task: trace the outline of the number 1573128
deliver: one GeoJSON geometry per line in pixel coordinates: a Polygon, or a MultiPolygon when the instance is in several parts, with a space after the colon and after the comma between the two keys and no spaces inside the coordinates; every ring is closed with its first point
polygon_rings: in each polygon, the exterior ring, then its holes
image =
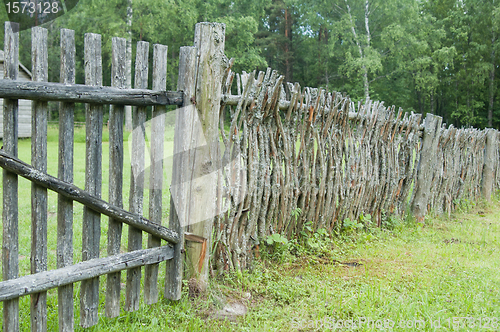
{"type": "Polygon", "coordinates": [[[7,1],[6,4],[7,13],[10,14],[12,13],[15,14],[21,13],[19,14],[56,14],[60,9],[58,1],[48,2],[49,1],[43,2],[44,1],[39,2],[23,1],[19,2],[15,1],[7,1]]]}

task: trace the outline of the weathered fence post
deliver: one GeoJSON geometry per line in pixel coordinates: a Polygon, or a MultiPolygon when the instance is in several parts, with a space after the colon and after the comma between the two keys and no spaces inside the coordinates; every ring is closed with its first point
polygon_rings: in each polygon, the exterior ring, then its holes
{"type": "MultiPolygon", "coordinates": [[[[174,142],[172,176],[169,222],[169,228],[180,233],[180,242],[174,246],[174,258],[166,263],[165,297],[172,300],[179,300],[181,296],[181,291],[183,272],[183,257],[182,253],[184,246],[183,226],[186,226],[184,221],[188,216],[189,196],[190,190],[188,180],[191,172],[189,160],[195,150],[191,148],[191,144],[194,140],[193,137],[186,139],[192,132],[192,125],[194,112],[186,112],[182,110],[176,112],[176,119],[174,135],[174,142]],[[181,184],[188,184],[186,187],[181,184]]],[[[183,109],[194,108],[193,103],[195,102],[191,98],[195,93],[197,55],[197,51],[195,47],[181,47],[179,54],[179,73],[177,86],[179,90],[183,91],[184,96],[183,109]]]]}
{"type": "MultiPolygon", "coordinates": [[[[74,103],[64,103],[60,103],[59,122],[59,148],[58,177],[62,180],[71,183],[73,182],[73,165],[74,115],[74,103]]],[[[57,267],[62,268],[73,264],[73,201],[67,198],[62,195],[58,195],[58,210],[57,215],[58,221],[57,234],[57,267]]],[[[61,83],[68,84],[75,84],[75,45],[74,30],[61,29],[61,58],[60,79],[61,83]]],[[[73,284],[58,287],[59,331],[74,331],[73,288],[73,284]]]]}
{"type": "Polygon", "coordinates": [[[421,143],[420,159],[417,168],[417,176],[414,187],[415,193],[412,206],[412,211],[418,223],[422,223],[427,212],[427,206],[433,174],[434,164],[434,158],[437,152],[437,148],[439,140],[439,131],[442,121],[441,117],[428,113],[424,123],[424,131],[421,143]]]}
{"type": "MultiPolygon", "coordinates": [[[[3,169],[3,205],[2,218],[3,222],[2,265],[3,280],[16,279],[19,275],[19,269],[18,258],[19,252],[18,229],[18,175],[3,169]]],[[[19,23],[5,22],[5,28],[4,51],[5,56],[4,65],[4,79],[17,80],[19,69],[19,23]]],[[[3,116],[3,151],[17,158],[18,150],[18,100],[4,99],[3,116]]],[[[14,299],[4,302],[3,313],[3,331],[19,331],[19,299],[14,299]]]]}
{"type": "MultiPolygon", "coordinates": [[[[162,224],[163,169],[164,147],[165,119],[166,106],[155,106],[152,111],[150,145],[150,179],[149,183],[150,187],[149,192],[149,218],[153,223],[162,224]]],[[[153,54],[153,90],[165,90],[167,77],[167,55],[168,47],[164,45],[155,44],[153,54]]],[[[146,304],[152,304],[158,302],[158,264],[145,266],[144,295],[144,300],[146,304]]],[[[161,243],[160,239],[150,234],[148,237],[148,248],[159,247],[161,243]]]]}
{"type": "Polygon", "coordinates": [[[481,185],[482,196],[488,201],[491,201],[491,197],[494,184],[494,172],[498,159],[497,161],[498,156],[497,152],[498,148],[497,131],[493,129],[486,129],[486,144],[484,154],[484,161],[481,185]]]}
{"type": "MultiPolygon", "coordinates": [[[[131,180],[129,202],[129,208],[132,213],[143,214],[144,175],[145,163],[145,124],[147,116],[147,108],[142,106],[136,108],[133,112],[133,125],[134,129],[132,133],[131,172],[131,180]]],[[[126,289],[126,295],[125,310],[130,311],[139,310],[141,270],[141,266],[136,268],[127,270],[126,289]]],[[[148,78],[148,65],[149,43],[141,41],[137,43],[134,85],[136,89],[147,88],[148,78]]],[[[134,227],[129,227],[128,242],[128,251],[138,250],[142,248],[142,231],[134,227]]]]}
{"type": "MultiPolygon", "coordinates": [[[[222,79],[224,64],[225,24],[209,23],[196,23],[194,43],[197,51],[196,69],[194,73],[195,79],[186,77],[187,73],[179,73],[179,82],[185,84],[196,84],[192,87],[184,86],[185,98],[193,102],[196,112],[190,111],[193,107],[188,107],[182,112],[178,112],[178,117],[192,117],[191,123],[182,123],[183,119],[176,119],[176,136],[179,129],[179,135],[174,139],[174,144],[187,154],[188,169],[180,169],[176,171],[189,173],[181,176],[177,172],[173,180],[181,191],[176,193],[172,197],[188,197],[187,203],[177,199],[176,204],[181,203],[186,204],[181,208],[176,207],[177,216],[182,224],[187,226],[187,231],[204,239],[201,243],[191,242],[187,249],[187,270],[190,277],[195,277],[201,290],[204,290],[208,281],[209,264],[209,254],[211,246],[211,239],[214,217],[218,214],[217,207],[217,187],[219,172],[219,117],[222,79]],[[179,181],[182,176],[183,180],[179,181]]],[[[186,58],[189,63],[191,58],[186,58]]]]}
{"type": "MultiPolygon", "coordinates": [[[[109,163],[111,166],[109,172],[109,203],[123,208],[123,170],[124,158],[123,135],[123,127],[125,108],[121,105],[111,105],[110,109],[109,128],[109,163]]],[[[115,37],[112,40],[112,68],[111,83],[113,87],[122,88],[127,88],[126,65],[126,39],[115,37]]],[[[105,311],[106,316],[111,318],[119,316],[120,312],[120,308],[121,272],[107,274],[107,283],[105,311]]],[[[122,223],[114,218],[109,218],[108,235],[108,256],[116,255],[120,253],[121,238],[122,232],[122,223]]]]}
{"type": "MultiPolygon", "coordinates": [[[[31,273],[34,274],[47,270],[47,189],[32,182],[31,187],[31,273]]],[[[47,125],[48,103],[45,101],[32,101],[32,126],[31,149],[31,160],[33,167],[45,173],[47,172],[47,125]]],[[[32,81],[46,82],[48,78],[47,30],[40,27],[33,27],[32,32],[32,81]]],[[[47,331],[47,292],[42,292],[31,295],[31,323],[32,331],[47,331]]]]}
{"type": "MultiPolygon", "coordinates": [[[[90,104],[86,104],[86,163],[85,190],[93,196],[100,198],[102,186],[102,141],[103,109],[102,105],[90,104]]],[[[84,261],[99,257],[100,232],[100,226],[101,214],[85,206],[83,211],[82,234],[82,260],[84,261]]],[[[101,34],[86,33],[85,37],[85,85],[102,86],[101,34]]],[[[81,282],[80,313],[80,325],[83,327],[89,327],[97,324],[98,320],[99,288],[99,277],[89,279],[81,282]]]]}

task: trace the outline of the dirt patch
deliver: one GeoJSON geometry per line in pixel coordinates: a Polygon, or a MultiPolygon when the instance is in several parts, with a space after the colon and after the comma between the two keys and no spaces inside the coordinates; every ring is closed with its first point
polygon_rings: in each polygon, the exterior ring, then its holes
{"type": "Polygon", "coordinates": [[[215,319],[224,320],[228,320],[233,322],[237,320],[238,317],[244,316],[248,312],[248,308],[243,302],[239,301],[234,301],[236,302],[231,302],[226,304],[222,309],[215,311],[210,315],[210,318],[215,319]]]}

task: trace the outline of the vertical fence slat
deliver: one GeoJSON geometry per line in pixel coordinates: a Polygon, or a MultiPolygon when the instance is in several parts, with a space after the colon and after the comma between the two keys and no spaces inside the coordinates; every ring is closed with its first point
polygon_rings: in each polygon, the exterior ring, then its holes
{"type": "MultiPolygon", "coordinates": [[[[149,204],[149,218],[153,223],[161,224],[162,218],[163,174],[164,133],[165,129],[165,106],[155,106],[152,113],[150,143],[150,178],[149,183],[150,187],[149,204]]],[[[153,90],[166,90],[167,68],[167,55],[168,47],[164,45],[155,44],[153,54],[153,90]]],[[[145,265],[144,296],[145,304],[152,304],[158,302],[158,268],[159,264],[145,265]]],[[[150,234],[148,238],[148,248],[157,247],[161,245],[161,240],[155,237],[150,234]]]]}
{"type": "Polygon", "coordinates": [[[494,177],[495,163],[496,151],[498,147],[497,135],[497,131],[493,129],[486,129],[486,145],[484,155],[484,161],[482,177],[481,184],[482,195],[487,201],[491,201],[491,197],[493,189],[494,177]]]}
{"type": "MultiPolygon", "coordinates": [[[[179,300],[181,296],[181,291],[183,271],[183,257],[182,253],[184,244],[184,237],[183,226],[180,220],[186,220],[187,216],[187,203],[189,192],[186,186],[178,185],[186,182],[189,175],[189,157],[195,149],[189,149],[191,140],[185,138],[190,132],[193,112],[187,112],[177,111],[174,135],[174,144],[172,174],[171,196],[170,203],[169,228],[180,233],[180,242],[174,246],[174,256],[172,260],[167,261],[166,266],[165,297],[172,300],[179,300]],[[182,153],[188,151],[190,153],[182,153]]],[[[183,91],[184,107],[192,106],[191,96],[195,95],[196,75],[197,51],[196,47],[181,47],[179,54],[179,64],[178,89],[183,91]]]]}
{"type": "MultiPolygon", "coordinates": [[[[123,136],[124,106],[115,105],[111,105],[110,109],[109,128],[109,203],[119,207],[123,207],[122,191],[123,187],[123,136]]],[[[112,68],[111,83],[113,87],[122,88],[127,88],[126,67],[126,39],[114,37],[112,40],[112,68]]],[[[117,317],[120,313],[120,286],[121,272],[107,274],[107,283],[105,313],[107,317],[117,317]]],[[[122,229],[122,223],[109,217],[108,236],[108,256],[115,255],[120,253],[120,249],[122,229]]]]}
{"type": "MultiPolygon", "coordinates": [[[[103,109],[102,105],[86,104],[86,165],[85,190],[96,197],[101,197],[102,174],[101,172],[102,166],[101,162],[102,156],[102,139],[103,109]]],[[[85,85],[102,86],[102,79],[101,37],[99,34],[87,33],[85,36],[85,85]]],[[[100,227],[100,214],[84,206],[83,216],[82,243],[82,260],[87,260],[99,257],[100,227]]],[[[99,277],[91,279],[81,282],[80,315],[80,323],[82,327],[89,327],[95,325],[98,321],[99,285],[99,277]]]]}
{"type": "MultiPolygon", "coordinates": [[[[47,189],[32,182],[31,187],[31,273],[34,274],[47,270],[47,189]]],[[[33,167],[43,172],[47,173],[47,121],[48,103],[45,101],[32,101],[32,108],[31,160],[33,167]]],[[[32,30],[32,81],[47,82],[48,76],[47,29],[35,26],[32,30]]],[[[31,327],[32,331],[47,331],[47,292],[42,292],[31,295],[31,327]]]]}
{"type": "MultiPolygon", "coordinates": [[[[18,245],[18,178],[16,174],[3,170],[3,211],[2,215],[3,223],[2,265],[3,269],[3,280],[18,278],[19,270],[18,256],[19,252],[18,245]]],[[[3,112],[3,148],[6,153],[17,157],[18,151],[18,100],[4,99],[3,103],[4,107],[3,112]]],[[[4,78],[16,80],[18,76],[19,66],[18,58],[19,56],[19,24],[11,22],[5,22],[4,54],[5,58],[4,63],[4,78]]],[[[4,301],[3,314],[3,327],[4,331],[19,331],[19,299],[4,301]]]]}
{"type": "Polygon", "coordinates": [[[417,173],[415,183],[415,194],[413,199],[412,208],[414,214],[418,222],[423,222],[425,215],[427,212],[427,205],[430,194],[430,190],[434,167],[435,167],[434,162],[437,151],[437,147],[439,139],[438,133],[442,122],[442,118],[438,116],[428,113],[425,120],[424,127],[424,132],[421,145],[420,159],[417,168],[417,173]]]}
{"type": "MultiPolygon", "coordinates": [[[[132,151],[131,156],[131,162],[132,166],[129,202],[129,208],[132,213],[142,214],[143,210],[144,177],[145,157],[145,137],[146,107],[137,107],[133,115],[132,151]]],[[[127,270],[126,293],[126,300],[125,309],[128,311],[134,311],[139,308],[141,268],[140,267],[127,270]]],[[[134,88],[147,88],[148,70],[148,61],[149,43],[145,42],[138,42],[136,54],[135,77],[134,88]]],[[[131,251],[137,250],[142,248],[142,231],[133,227],[129,227],[128,242],[128,250],[131,251]]]]}
{"type": "MultiPolygon", "coordinates": [[[[74,115],[74,103],[60,103],[59,120],[59,142],[58,177],[66,182],[73,183],[73,165],[74,115]]],[[[57,267],[62,268],[73,264],[73,201],[61,195],[58,195],[57,254],[57,267]]],[[[61,29],[61,51],[60,82],[66,84],[75,84],[75,47],[74,30],[61,29]]],[[[73,288],[73,284],[58,287],[58,311],[59,331],[74,331],[73,288]]]]}

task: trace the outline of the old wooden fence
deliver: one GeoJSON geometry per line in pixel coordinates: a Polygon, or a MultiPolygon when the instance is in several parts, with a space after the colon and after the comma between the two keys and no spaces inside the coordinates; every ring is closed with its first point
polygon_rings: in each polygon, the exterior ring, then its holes
{"type": "Polygon", "coordinates": [[[0,97],[4,98],[4,139],[0,157],[0,165],[3,169],[3,280],[0,284],[0,300],[4,301],[3,320],[4,331],[19,330],[18,297],[31,294],[31,330],[46,330],[46,290],[58,287],[60,331],[73,330],[73,283],[81,281],[80,324],[87,327],[97,323],[99,276],[107,273],[105,316],[114,317],[119,314],[120,270],[127,269],[125,310],[136,310],[139,304],[141,267],[145,265],[144,300],[149,303],[157,302],[158,262],[168,260],[164,295],[172,300],[180,297],[184,239],[189,240],[185,256],[188,273],[198,277],[203,287],[212,268],[221,271],[245,268],[259,243],[269,234],[278,233],[290,238],[305,228],[335,230],[347,217],[354,221],[369,213],[380,226],[389,214],[402,215],[411,210],[420,222],[430,210],[449,214],[462,199],[488,198],[500,187],[499,156],[499,133],[495,130],[459,129],[443,125],[439,116],[406,113],[373,100],[355,105],[347,95],[285,82],[276,71],[236,74],[231,71],[232,62],[224,55],[225,29],[224,24],[200,23],[196,25],[194,46],[180,48],[178,92],[166,92],[166,46],[154,45],[153,89],[147,90],[148,43],[140,42],[137,47],[135,89],[125,89],[125,39],[113,38],[112,87],[102,87],[100,35],[85,34],[85,85],[74,84],[75,49],[73,31],[61,30],[61,83],[47,83],[47,32],[41,28],[33,28],[33,82],[16,82],[18,63],[18,34],[7,23],[5,35],[5,79],[0,81],[0,97]],[[122,208],[124,105],[135,105],[134,128],[143,128],[146,120],[146,106],[153,106],[150,154],[151,159],[149,205],[149,220],[143,217],[144,160],[144,130],[135,130],[132,139],[132,156],[129,211],[122,208]],[[19,277],[17,180],[19,175],[32,181],[32,230],[31,275],[19,277]],[[162,207],[163,141],[165,104],[183,106],[176,115],[169,228],[162,226],[162,207]],[[86,190],[73,186],[73,103],[86,103],[86,190]],[[33,99],[32,166],[17,159],[17,99],[33,99]],[[59,170],[57,178],[47,174],[47,104],[49,100],[60,102],[59,170]],[[47,271],[47,188],[59,193],[58,216],[57,270],[47,271]],[[110,104],[110,142],[109,203],[101,199],[101,155],[103,104],[110,104]],[[73,265],[73,200],[84,204],[82,263],[73,265]],[[100,214],[109,216],[108,257],[99,259],[100,214]],[[128,253],[119,253],[122,223],[129,224],[128,253]],[[142,249],[141,231],[149,233],[148,249],[142,249]]]}
{"type": "MultiPolygon", "coordinates": [[[[0,299],[3,303],[3,331],[19,331],[19,296],[31,295],[31,331],[47,331],[47,289],[58,288],[59,330],[71,332],[74,328],[74,283],[80,282],[80,323],[84,328],[98,323],[99,276],[107,274],[105,313],[107,317],[117,317],[120,312],[120,271],[127,269],[125,310],[132,311],[139,309],[141,281],[141,267],[145,266],[143,295],[146,304],[158,302],[158,262],[167,261],[165,297],[174,300],[179,300],[181,295],[183,230],[172,212],[168,228],[162,225],[162,219],[164,119],[161,115],[166,112],[166,105],[182,105],[187,98],[183,93],[166,91],[166,64],[167,46],[154,45],[152,90],[148,90],[148,65],[149,43],[138,42],[135,72],[135,89],[126,89],[126,41],[122,38],[112,38],[112,87],[102,87],[101,35],[85,34],[85,85],[75,84],[75,40],[73,30],[61,30],[61,83],[48,83],[47,31],[41,27],[32,28],[32,48],[33,82],[17,82],[19,43],[19,34],[16,23],[5,23],[5,77],[0,82],[0,97],[4,99],[4,131],[3,148],[0,152],[0,165],[3,169],[3,241],[2,248],[3,280],[0,284],[0,299]],[[149,220],[143,217],[143,206],[145,147],[144,130],[134,131],[132,139],[130,191],[129,211],[124,209],[122,195],[124,160],[123,128],[125,104],[135,106],[134,127],[145,129],[147,106],[153,106],[152,137],[149,148],[151,161],[149,182],[155,184],[149,191],[149,220]],[[18,175],[32,181],[31,208],[31,275],[19,277],[18,175]],[[75,103],[86,103],[86,145],[85,190],[73,184],[73,161],[74,111],[75,103]],[[60,101],[58,177],[47,174],[47,101],[60,101]],[[18,159],[18,99],[33,99],[31,165],[18,159]],[[58,193],[57,228],[57,269],[47,271],[47,188],[58,193]],[[109,127],[109,203],[101,199],[103,104],[111,104],[109,127]],[[73,264],[73,201],[84,204],[82,228],[82,263],[73,264]],[[101,215],[109,216],[107,257],[100,258],[101,215]],[[120,253],[122,223],[128,224],[128,252],[120,253]],[[142,232],[149,233],[147,249],[143,249],[142,232]]],[[[185,79],[194,82],[196,78],[188,76],[205,69],[198,63],[187,63],[184,54],[181,58],[180,86],[185,79]]],[[[200,42],[195,47],[181,48],[181,55],[188,50],[195,55],[205,46],[201,35],[210,36],[210,24],[197,26],[196,36],[200,42]]]]}
{"type": "Polygon", "coordinates": [[[336,227],[340,229],[345,219],[359,220],[362,215],[370,214],[378,226],[391,214],[401,216],[410,210],[420,223],[429,211],[450,213],[462,200],[476,200],[482,195],[489,200],[493,191],[500,188],[499,155],[499,132],[495,130],[459,129],[443,125],[440,117],[428,113],[424,120],[420,114],[409,114],[378,102],[369,101],[355,105],[348,96],[322,89],[305,88],[301,90],[300,85],[283,82],[283,76],[269,69],[265,72],[236,74],[229,72],[223,86],[224,96],[220,111],[230,112],[229,132],[225,129],[222,120],[220,130],[225,148],[224,163],[233,162],[223,168],[222,211],[226,211],[215,219],[215,251],[214,264],[219,271],[245,268],[259,244],[270,234],[275,233],[291,238],[303,230],[305,225],[314,230],[321,228],[331,231],[336,227]]]}

